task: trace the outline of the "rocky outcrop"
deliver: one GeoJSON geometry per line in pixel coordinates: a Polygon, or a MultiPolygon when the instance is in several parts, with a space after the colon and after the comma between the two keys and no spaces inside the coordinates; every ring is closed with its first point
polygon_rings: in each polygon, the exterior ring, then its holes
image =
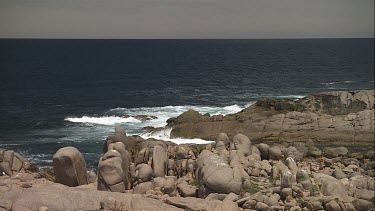
{"type": "Polygon", "coordinates": [[[331,140],[329,141],[364,142],[374,142],[374,90],[362,90],[360,91],[344,91],[324,92],[312,95],[298,100],[288,99],[263,99],[259,100],[253,105],[235,114],[225,116],[221,115],[212,116],[199,114],[198,112],[191,110],[185,112],[178,117],[169,119],[167,127],[172,128],[171,137],[200,138],[211,140],[216,140],[219,133],[226,133],[231,137],[238,133],[242,133],[251,139],[260,140],[292,140],[311,139],[324,141],[331,140]]]}
{"type": "Polygon", "coordinates": [[[72,147],[65,147],[58,150],[53,157],[53,166],[56,182],[72,187],[82,185],[84,185],[88,183],[87,179],[87,175],[86,164],[83,156],[76,148],[72,147]]]}
{"type": "Polygon", "coordinates": [[[20,155],[19,153],[15,152],[12,150],[6,150],[0,149],[0,174],[2,175],[4,174],[10,176],[14,174],[15,173],[22,172],[26,172],[30,170],[33,168],[31,163],[20,155]]]}

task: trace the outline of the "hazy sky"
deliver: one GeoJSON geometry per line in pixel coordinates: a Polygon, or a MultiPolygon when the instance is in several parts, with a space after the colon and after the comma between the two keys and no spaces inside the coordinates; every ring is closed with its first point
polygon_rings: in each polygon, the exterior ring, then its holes
{"type": "Polygon", "coordinates": [[[302,38],[309,37],[313,38],[328,37],[374,37],[374,0],[0,0],[0,37],[7,37],[18,38],[22,37],[43,38],[302,38]]]}

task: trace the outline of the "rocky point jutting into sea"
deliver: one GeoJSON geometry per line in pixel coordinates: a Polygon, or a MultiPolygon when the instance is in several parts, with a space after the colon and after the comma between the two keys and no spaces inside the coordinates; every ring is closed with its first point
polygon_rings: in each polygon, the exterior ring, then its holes
{"type": "Polygon", "coordinates": [[[214,140],[209,144],[200,145],[190,144],[177,145],[173,143],[152,139],[145,140],[138,136],[127,136],[125,129],[119,126],[115,127],[115,134],[107,137],[103,145],[103,154],[95,171],[87,171],[85,158],[79,150],[73,147],[65,147],[58,150],[53,157],[53,168],[40,168],[13,150],[0,150],[0,210],[162,210],[331,210],[335,211],[366,210],[374,210],[374,179],[375,155],[373,147],[374,139],[374,90],[345,92],[330,92],[315,94],[299,100],[275,99],[260,100],[255,104],[236,114],[224,116],[214,116],[202,115],[194,111],[188,111],[176,118],[168,120],[167,128],[172,128],[172,136],[193,137],[214,140]],[[359,153],[351,150],[359,143],[367,145],[367,150],[359,153]],[[323,147],[316,142],[329,142],[337,146],[323,147]]]}

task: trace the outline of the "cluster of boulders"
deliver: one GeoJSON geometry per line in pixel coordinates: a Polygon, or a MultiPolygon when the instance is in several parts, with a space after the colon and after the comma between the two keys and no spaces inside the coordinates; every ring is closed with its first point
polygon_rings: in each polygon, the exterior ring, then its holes
{"type": "Polygon", "coordinates": [[[6,150],[0,149],[0,175],[6,175],[10,176],[18,172],[23,172],[36,170],[36,168],[35,164],[31,163],[20,155],[19,153],[15,152],[12,150],[6,150]]]}
{"type": "MultiPolygon", "coordinates": [[[[53,169],[56,182],[66,186],[53,186],[66,194],[70,191],[61,187],[80,187],[79,191],[88,190],[87,195],[93,195],[92,191],[99,191],[95,204],[76,189],[72,189],[72,195],[76,194],[83,200],[90,201],[91,205],[76,204],[77,209],[100,209],[125,210],[137,199],[129,196],[141,194],[149,204],[147,208],[158,209],[152,205],[165,207],[166,210],[284,210],[374,210],[374,151],[350,153],[346,147],[330,147],[318,148],[313,141],[281,143],[252,143],[247,136],[240,134],[230,137],[223,132],[218,135],[216,141],[205,145],[180,145],[152,139],[146,140],[134,137],[127,137],[124,129],[116,126],[115,135],[107,137],[103,146],[103,155],[100,160],[96,171],[87,171],[84,156],[74,147],[65,147],[57,151],[53,158],[53,169]],[[108,200],[109,194],[114,194],[112,199],[108,200]],[[124,194],[124,198],[118,198],[119,194],[124,194]]],[[[42,176],[35,173],[27,174],[29,170],[23,167],[13,171],[10,175],[19,172],[11,177],[5,177],[7,182],[22,177],[24,182],[18,182],[20,189],[33,187],[34,192],[40,194],[44,191],[51,191],[50,182],[36,180],[42,176]],[[47,183],[49,186],[39,186],[47,183]]],[[[28,192],[23,192],[13,204],[25,206],[28,192]]],[[[45,206],[52,208],[58,206],[44,201],[32,204],[34,208],[45,206]]],[[[9,162],[9,151],[0,151],[2,163],[9,162]]],[[[9,206],[0,200],[0,206],[8,210],[9,206]]],[[[57,205],[62,207],[65,201],[57,205]]],[[[15,195],[3,194],[10,197],[15,195]]],[[[0,181],[0,194],[2,190],[0,181]]],[[[23,164],[28,162],[23,159],[23,164]]]]}

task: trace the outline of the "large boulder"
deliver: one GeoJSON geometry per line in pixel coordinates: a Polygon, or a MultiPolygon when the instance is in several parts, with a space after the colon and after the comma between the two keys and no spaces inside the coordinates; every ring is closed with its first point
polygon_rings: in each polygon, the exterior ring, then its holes
{"type": "Polygon", "coordinates": [[[198,179],[201,184],[218,193],[228,193],[232,192],[238,194],[239,194],[242,186],[243,180],[248,180],[249,178],[246,172],[236,167],[232,167],[227,164],[224,159],[215,154],[214,154],[207,150],[203,150],[198,158],[198,167],[196,175],[197,175],[198,179]]]}
{"type": "Polygon", "coordinates": [[[342,182],[331,176],[325,174],[319,173],[314,173],[313,176],[315,181],[321,184],[321,189],[322,193],[326,196],[332,196],[337,197],[342,200],[347,200],[348,198],[348,192],[346,188],[342,182]]]}
{"type": "Polygon", "coordinates": [[[125,170],[123,164],[122,155],[118,151],[114,150],[110,150],[102,156],[99,162],[98,171],[98,190],[101,190],[115,192],[125,192],[127,185],[128,187],[128,183],[124,174],[125,170]]]}
{"type": "MultiPolygon", "coordinates": [[[[125,181],[129,181],[129,167],[130,163],[129,160],[129,156],[128,152],[125,147],[124,143],[120,142],[115,142],[117,143],[111,143],[108,148],[110,150],[115,150],[120,153],[122,161],[122,168],[123,172],[124,180],[125,181]]],[[[126,189],[129,189],[129,184],[126,182],[126,189]]]]}
{"type": "Polygon", "coordinates": [[[88,184],[87,177],[87,173],[85,160],[83,156],[76,148],[72,147],[65,147],[58,150],[53,157],[53,168],[56,182],[72,187],[82,185],[88,184]]]}
{"type": "Polygon", "coordinates": [[[246,157],[250,155],[251,155],[252,150],[251,147],[251,143],[250,139],[246,136],[242,134],[238,134],[234,136],[232,141],[235,146],[235,149],[239,151],[241,154],[242,155],[246,157]]]}
{"type": "Polygon", "coordinates": [[[155,145],[153,150],[152,165],[154,176],[155,177],[163,177],[166,175],[167,171],[168,158],[167,158],[165,150],[161,146],[157,145],[155,145]]]}

